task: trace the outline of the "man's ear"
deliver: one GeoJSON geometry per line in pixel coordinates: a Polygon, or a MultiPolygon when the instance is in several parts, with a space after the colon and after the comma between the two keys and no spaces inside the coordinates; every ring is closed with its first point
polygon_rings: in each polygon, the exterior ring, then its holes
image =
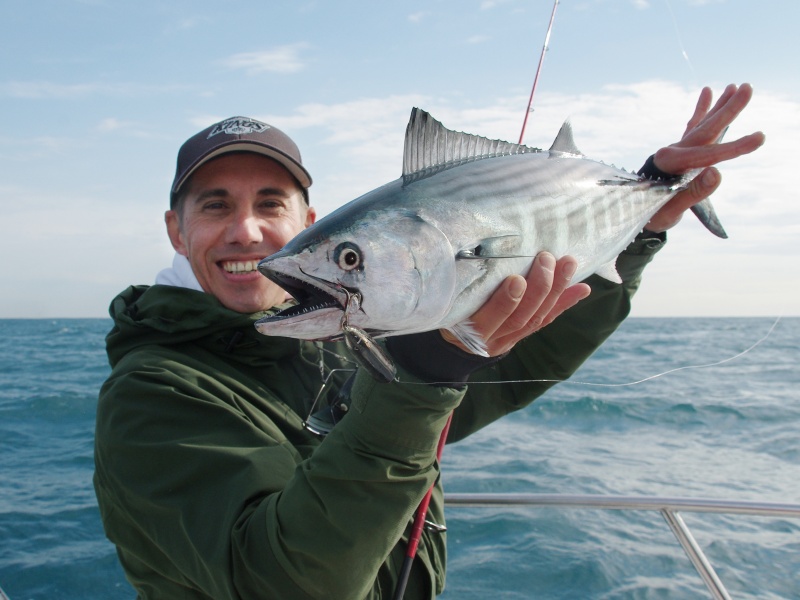
{"type": "Polygon", "coordinates": [[[185,245],[181,229],[180,216],[176,210],[169,210],[165,212],[165,221],[169,238],[175,251],[184,256],[188,256],[188,252],[185,245]]]}
{"type": "Polygon", "coordinates": [[[307,211],[305,222],[305,226],[306,228],[314,224],[316,220],[316,212],[314,207],[308,206],[307,211]]]}

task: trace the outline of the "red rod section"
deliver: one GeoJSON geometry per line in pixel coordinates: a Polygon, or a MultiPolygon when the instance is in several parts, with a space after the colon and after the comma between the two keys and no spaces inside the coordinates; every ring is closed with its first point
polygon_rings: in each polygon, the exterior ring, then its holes
{"type": "Polygon", "coordinates": [[[546,51],[548,50],[549,41],[559,0],[555,0],[553,7],[552,12],[543,47],[534,80],[525,114],[519,139],[519,144],[522,144],[528,119],[533,101],[534,94],[536,90],[546,51]]]}

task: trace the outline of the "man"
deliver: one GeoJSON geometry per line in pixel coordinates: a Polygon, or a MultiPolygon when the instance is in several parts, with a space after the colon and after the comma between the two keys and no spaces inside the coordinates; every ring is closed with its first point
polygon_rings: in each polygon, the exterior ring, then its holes
{"type": "MultiPolygon", "coordinates": [[[[180,150],[166,226],[177,255],[173,267],[159,274],[156,286],[132,286],[111,302],[115,324],[106,341],[113,371],[101,390],[97,417],[95,486],[106,531],[139,598],[227,599],[232,598],[389,598],[398,584],[412,514],[431,485],[436,484],[427,519],[443,524],[443,497],[435,458],[437,441],[452,412],[449,441],[458,440],[510,412],[526,406],[551,386],[545,383],[466,387],[468,378],[556,380],[567,379],[626,317],[643,269],[666,240],[662,232],[676,223],[685,210],[719,186],[719,172],[710,167],[653,218],[647,229],[617,260],[622,285],[595,278],[569,287],[576,261],[541,253],[526,278],[510,276],[472,319],[494,358],[473,357],[437,332],[388,339],[402,382],[450,381],[452,386],[379,383],[360,369],[350,378],[354,364],[343,343],[316,343],[258,335],[252,323],[286,301],[286,293],[255,271],[257,260],[274,252],[316,219],[306,192],[312,181],[293,142],[276,128],[248,119],[233,117],[188,139],[180,150]],[[328,402],[340,392],[350,409],[324,439],[302,426],[325,381],[328,402]]],[[[712,110],[710,90],[704,90],[682,141],[657,152],[646,174],[679,173],[739,156],[760,146],[764,136],[755,134],[727,144],[715,144],[720,133],[748,103],[752,90],[730,85],[712,110]]],[[[432,598],[444,588],[445,538],[433,528],[424,532],[409,579],[405,598],[432,598]]]]}

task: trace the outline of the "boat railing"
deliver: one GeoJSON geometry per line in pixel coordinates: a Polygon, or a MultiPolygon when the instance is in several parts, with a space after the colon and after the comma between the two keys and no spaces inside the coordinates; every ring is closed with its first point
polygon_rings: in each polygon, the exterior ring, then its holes
{"type": "Polygon", "coordinates": [[[660,512],[715,600],[732,600],[730,595],[681,516],[680,512],[699,512],[800,519],[800,504],[790,504],[670,497],[641,497],[635,496],[499,493],[488,494],[474,493],[452,493],[445,496],[447,506],[470,507],[552,507],[573,509],[628,510],[656,511],[660,512]]]}

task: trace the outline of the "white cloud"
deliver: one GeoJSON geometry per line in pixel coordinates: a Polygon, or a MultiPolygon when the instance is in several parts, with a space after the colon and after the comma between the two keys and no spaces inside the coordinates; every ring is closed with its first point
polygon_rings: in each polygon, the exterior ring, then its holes
{"type": "Polygon", "coordinates": [[[100,132],[111,132],[128,129],[133,125],[131,123],[115,118],[112,117],[103,119],[98,125],[97,128],[100,132]]]}
{"type": "Polygon", "coordinates": [[[250,74],[254,74],[266,72],[283,73],[294,73],[305,69],[305,63],[300,56],[301,51],[309,47],[304,42],[276,47],[271,49],[251,52],[239,53],[219,61],[222,66],[236,70],[243,70],[250,74]]]}
{"type": "Polygon", "coordinates": [[[94,96],[122,96],[126,97],[169,93],[186,89],[185,86],[173,84],[166,85],[144,84],[128,82],[118,82],[110,83],[102,82],[62,83],[40,80],[31,81],[11,81],[0,83],[0,97],[7,97],[19,99],[45,99],[66,100],[94,96]]]}
{"type": "MultiPolygon", "coordinates": [[[[794,149],[800,134],[800,101],[757,89],[754,99],[729,132],[728,140],[761,128],[768,135],[765,146],[752,155],[721,166],[723,185],[712,200],[731,238],[724,241],[711,237],[690,214],[670,235],[670,243],[651,266],[634,306],[634,315],[739,314],[798,314],[800,303],[800,259],[795,241],[800,233],[800,217],[792,178],[794,149]]],[[[0,248],[8,257],[26,247],[27,264],[54,265],[45,279],[12,261],[3,267],[5,280],[18,282],[19,294],[0,303],[4,316],[31,316],[23,297],[35,297],[42,308],[36,316],[102,316],[109,297],[130,283],[148,282],[170,259],[171,251],[164,235],[160,202],[169,183],[169,168],[164,169],[164,180],[155,177],[152,187],[131,190],[105,182],[88,182],[85,190],[66,188],[54,178],[1,187],[5,217],[0,223],[0,248]],[[80,283],[95,304],[66,305],[48,295],[55,277],[80,283]]],[[[450,128],[516,142],[528,94],[502,98],[482,106],[463,107],[454,99],[410,94],[367,98],[342,103],[301,105],[288,114],[251,114],[290,133],[298,142],[315,181],[310,197],[323,215],[346,202],[400,176],[405,127],[412,106],[424,108],[450,128]]],[[[696,101],[697,91],[664,81],[644,81],[633,85],[604,87],[591,93],[571,95],[543,92],[537,96],[526,139],[527,144],[548,148],[565,117],[571,117],[578,147],[588,156],[635,170],[654,149],[678,139],[696,101]]],[[[0,154],[15,160],[21,154],[87,152],[78,140],[39,137],[35,141],[0,138],[0,154]]],[[[137,130],[137,121],[116,115],[97,122],[98,130],[108,134],[129,134],[137,130]]],[[[207,115],[196,118],[197,130],[230,115],[207,115]]]]}
{"type": "Polygon", "coordinates": [[[0,195],[4,200],[5,219],[0,220],[0,250],[7,256],[19,255],[19,248],[24,248],[25,260],[7,260],[2,269],[3,279],[16,282],[0,297],[0,314],[7,316],[52,317],[92,317],[105,316],[109,300],[126,286],[134,282],[150,282],[159,267],[169,264],[171,255],[160,214],[146,210],[132,211],[125,202],[110,202],[108,195],[84,190],[64,190],[55,181],[51,188],[46,177],[40,186],[32,189],[19,186],[0,186],[0,195]],[[31,264],[45,265],[43,269],[30,269],[31,264]]]}
{"type": "Polygon", "coordinates": [[[176,29],[181,30],[186,30],[193,29],[197,27],[213,23],[213,21],[210,17],[204,16],[188,16],[180,19],[175,26],[176,29]]]}
{"type": "Polygon", "coordinates": [[[0,137],[0,159],[7,160],[27,161],[48,159],[74,151],[83,147],[83,142],[74,140],[67,137],[37,135],[29,138],[0,137]]]}
{"type": "Polygon", "coordinates": [[[13,81],[0,84],[0,95],[10,97],[28,99],[57,98],[63,99],[89,95],[97,92],[103,89],[102,85],[90,83],[74,84],[62,84],[44,81],[13,81]]]}
{"type": "Polygon", "coordinates": [[[291,115],[262,114],[255,117],[291,133],[300,145],[305,163],[310,169],[315,182],[310,194],[319,213],[326,214],[348,201],[400,176],[404,131],[412,107],[429,105],[429,100],[419,94],[378,98],[367,98],[336,104],[313,103],[301,105],[291,115]],[[298,134],[308,135],[313,141],[306,143],[299,141],[298,134]]]}
{"type": "MultiPolygon", "coordinates": [[[[786,174],[792,172],[793,141],[800,138],[800,102],[764,91],[757,91],[751,104],[729,130],[729,140],[760,129],[767,133],[767,144],[753,154],[722,165],[723,185],[712,199],[731,239],[723,241],[712,237],[690,215],[670,234],[671,242],[652,267],[635,305],[635,315],[747,314],[798,314],[800,303],[800,258],[795,241],[800,231],[800,215],[795,192],[786,174]]],[[[400,96],[329,105],[303,105],[289,116],[262,116],[269,122],[284,124],[294,132],[306,129],[315,133],[317,144],[304,148],[304,156],[311,158],[315,183],[311,196],[323,215],[341,204],[399,176],[405,123],[411,106],[422,106],[449,128],[516,142],[527,98],[503,98],[490,105],[467,109],[455,107],[449,100],[419,96],[400,96]]],[[[548,148],[565,117],[572,118],[577,146],[589,157],[635,171],[655,149],[679,139],[700,91],[663,81],[644,81],[636,84],[607,86],[595,92],[571,96],[543,92],[536,101],[526,137],[527,144],[548,148]]]]}
{"type": "Polygon", "coordinates": [[[143,125],[139,122],[112,117],[108,117],[101,120],[96,127],[97,131],[102,134],[113,134],[139,138],[152,139],[164,138],[165,134],[156,132],[143,125]]]}
{"type": "MultiPolygon", "coordinates": [[[[527,98],[501,98],[492,104],[481,107],[458,108],[449,100],[418,95],[367,98],[339,104],[304,104],[288,115],[266,114],[256,117],[296,133],[305,129],[313,134],[313,146],[304,148],[304,154],[325,152],[335,146],[336,154],[324,154],[324,162],[337,172],[357,172],[361,178],[373,170],[398,172],[401,159],[405,124],[412,106],[424,108],[451,129],[512,141],[517,140],[527,98]],[[361,161],[356,165],[350,161],[356,157],[361,161]]],[[[694,107],[698,92],[674,83],[652,80],[624,86],[610,85],[591,93],[572,95],[541,93],[535,100],[535,111],[530,115],[525,144],[548,148],[566,117],[572,122],[578,147],[589,157],[632,170],[637,169],[648,155],[661,146],[678,140],[694,107]]],[[[729,194],[759,197],[759,203],[774,203],[765,214],[796,211],[792,192],[787,192],[785,173],[791,170],[790,160],[792,144],[800,137],[800,103],[784,97],[759,92],[728,133],[728,140],[759,129],[767,132],[767,144],[755,154],[721,166],[725,178],[735,180],[735,185],[722,184],[729,194]]],[[[219,118],[211,116],[198,120],[197,125],[204,126],[219,118]]],[[[340,189],[336,200],[346,202],[348,190],[340,189]]],[[[746,220],[755,209],[745,204],[735,210],[747,211],[746,220]]]]}
{"type": "Polygon", "coordinates": [[[490,10],[500,5],[510,3],[508,2],[513,2],[516,0],[483,0],[480,5],[480,10],[490,10]]]}

